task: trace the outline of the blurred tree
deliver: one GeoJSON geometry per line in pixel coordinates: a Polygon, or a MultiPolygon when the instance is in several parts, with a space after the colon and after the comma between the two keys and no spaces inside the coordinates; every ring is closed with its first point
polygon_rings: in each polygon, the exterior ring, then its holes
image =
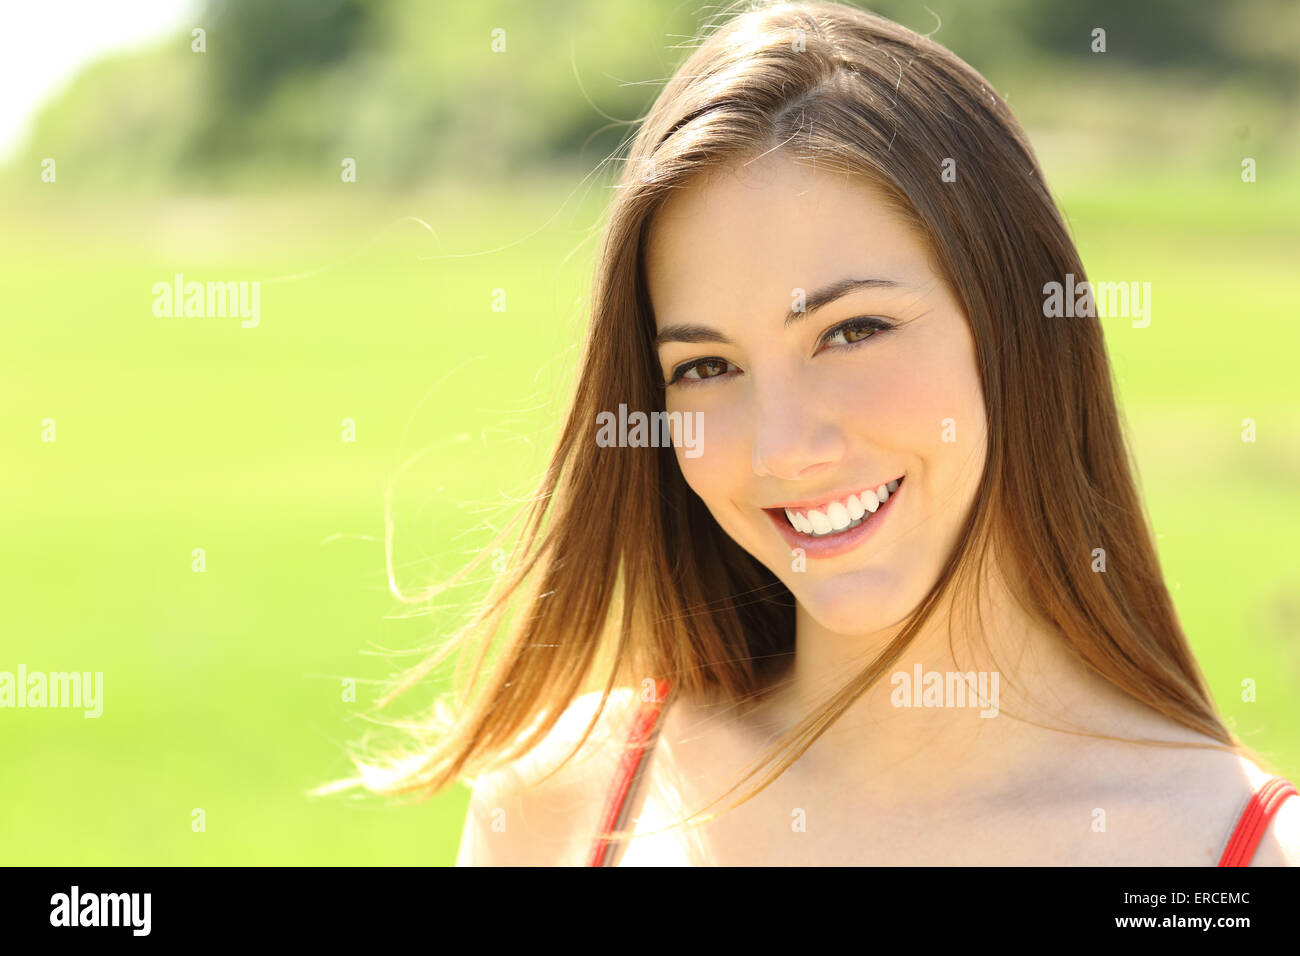
{"type": "MultiPolygon", "coordinates": [[[[356,158],[359,183],[404,188],[435,177],[502,172],[576,157],[587,166],[613,151],[722,5],[676,0],[547,0],[543,2],[416,0],[208,0],[199,24],[207,31],[207,52],[192,53],[188,34],[156,49],[96,63],[44,110],[15,166],[27,169],[42,156],[59,156],[70,187],[213,189],[335,184],[341,159],[356,158]]],[[[1293,102],[1300,87],[1300,56],[1287,38],[1300,34],[1300,4],[1290,0],[1241,0],[1229,5],[1178,0],[1055,2],[1040,0],[871,0],[870,8],[946,45],[980,69],[999,88],[1026,81],[1049,60],[1107,70],[1116,65],[1154,78],[1167,69],[1176,84],[1187,76],[1249,83],[1248,95],[1293,102]],[[1090,54],[1091,32],[1098,25],[1108,30],[1105,61],[1090,54]]]]}
{"type": "Polygon", "coordinates": [[[317,70],[355,55],[378,18],[384,15],[379,0],[284,0],[275,3],[264,0],[208,0],[206,22],[211,23],[210,32],[238,40],[213,59],[214,76],[220,91],[222,105],[230,110],[254,108],[274,87],[295,72],[317,70]]]}

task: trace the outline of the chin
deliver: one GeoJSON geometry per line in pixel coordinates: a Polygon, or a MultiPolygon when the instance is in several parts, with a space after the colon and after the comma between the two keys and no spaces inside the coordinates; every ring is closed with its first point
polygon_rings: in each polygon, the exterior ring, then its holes
{"type": "Polygon", "coordinates": [[[877,570],[852,573],[815,583],[807,580],[793,582],[790,588],[803,610],[821,626],[830,632],[852,636],[875,633],[901,623],[920,600],[911,600],[898,576],[877,570]]]}

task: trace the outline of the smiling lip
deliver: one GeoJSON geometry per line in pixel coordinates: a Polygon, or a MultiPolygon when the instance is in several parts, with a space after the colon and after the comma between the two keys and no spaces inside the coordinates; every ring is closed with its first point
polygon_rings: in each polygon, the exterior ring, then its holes
{"type": "Polygon", "coordinates": [[[835,501],[845,501],[849,496],[859,494],[864,491],[870,491],[895,480],[901,481],[904,476],[900,475],[874,484],[857,486],[843,491],[814,498],[803,499],[793,502],[784,502],[768,506],[764,510],[773,511],[780,513],[785,509],[802,512],[811,509],[819,509],[835,501]]]}
{"type": "MultiPolygon", "coordinates": [[[[784,513],[784,508],[762,509],[769,517],[791,549],[801,548],[807,557],[824,559],[839,556],[860,546],[873,536],[884,520],[893,509],[896,500],[907,486],[900,475],[898,488],[876,512],[864,515],[864,519],[855,527],[841,533],[820,537],[814,537],[795,530],[790,524],[784,513]]],[[[795,511],[810,506],[806,504],[801,507],[786,506],[795,511]]],[[[820,503],[824,503],[827,499],[822,498],[820,503]]]]}

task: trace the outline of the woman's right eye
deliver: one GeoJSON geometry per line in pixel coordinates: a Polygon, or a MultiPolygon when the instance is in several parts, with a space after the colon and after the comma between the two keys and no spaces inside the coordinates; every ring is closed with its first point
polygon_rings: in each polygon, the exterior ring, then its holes
{"type": "Polygon", "coordinates": [[[730,363],[720,358],[705,358],[682,364],[675,369],[672,377],[665,385],[669,386],[682,382],[693,384],[709,379],[722,377],[730,363]]]}

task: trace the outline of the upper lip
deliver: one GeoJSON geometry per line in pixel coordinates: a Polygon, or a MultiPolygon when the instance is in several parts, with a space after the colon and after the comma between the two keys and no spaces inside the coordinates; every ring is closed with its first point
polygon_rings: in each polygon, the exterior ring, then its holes
{"type": "Polygon", "coordinates": [[[901,480],[905,476],[899,475],[871,485],[863,484],[852,486],[844,490],[835,492],[829,492],[818,496],[766,506],[766,510],[776,510],[787,509],[793,511],[799,511],[818,508],[835,501],[845,501],[849,497],[869,489],[873,490],[892,481],[901,480]]]}

